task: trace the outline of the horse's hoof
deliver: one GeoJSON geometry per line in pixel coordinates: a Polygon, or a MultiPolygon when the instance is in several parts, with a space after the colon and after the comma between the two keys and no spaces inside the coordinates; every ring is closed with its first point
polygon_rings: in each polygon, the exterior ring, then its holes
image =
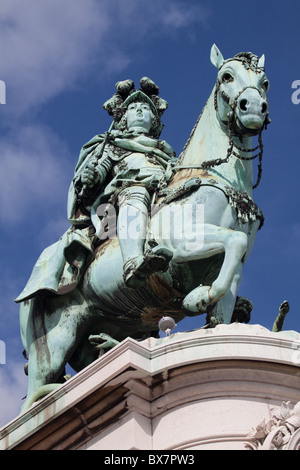
{"type": "Polygon", "coordinates": [[[195,289],[188,294],[183,301],[182,307],[187,316],[191,316],[198,315],[206,312],[207,308],[211,303],[211,299],[209,293],[211,286],[202,286],[195,289]]]}
{"type": "Polygon", "coordinates": [[[167,271],[170,262],[173,256],[173,253],[165,247],[159,245],[153,249],[146,252],[144,256],[139,256],[127,262],[124,267],[124,273],[123,278],[126,286],[133,289],[138,288],[144,286],[147,278],[152,274],[158,272],[163,272],[167,271]]]}
{"type": "Polygon", "coordinates": [[[140,256],[128,261],[124,266],[124,272],[123,277],[126,287],[133,289],[139,288],[144,286],[147,276],[149,275],[147,271],[147,263],[144,256],[140,256]]]}

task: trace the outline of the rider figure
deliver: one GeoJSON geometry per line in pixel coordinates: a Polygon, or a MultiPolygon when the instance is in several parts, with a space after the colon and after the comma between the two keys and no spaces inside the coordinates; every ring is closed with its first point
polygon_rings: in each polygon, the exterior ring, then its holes
{"type": "Polygon", "coordinates": [[[103,105],[114,118],[112,129],[104,136],[97,136],[84,146],[77,167],[73,181],[75,192],[72,205],[73,223],[79,223],[82,217],[98,204],[103,202],[116,203],[118,209],[117,232],[123,260],[124,281],[127,286],[133,288],[141,286],[150,274],[159,271],[165,271],[172,256],[171,252],[163,246],[158,245],[145,252],[144,248],[147,231],[148,213],[153,193],[165,185],[172,172],[171,168],[174,157],[174,151],[167,142],[158,139],[162,129],[160,118],[168,103],[158,97],[158,88],[153,81],[145,77],[141,81],[141,90],[136,91],[131,80],[116,83],[118,92],[103,105]],[[134,218],[138,234],[133,236],[128,230],[128,214],[134,218]]]}
{"type": "Polygon", "coordinates": [[[149,249],[144,246],[147,233],[147,216],[153,194],[167,183],[172,174],[172,165],[174,161],[174,150],[164,141],[158,139],[162,129],[160,119],[167,106],[167,102],[158,96],[158,87],[151,79],[143,77],[140,82],[142,87],[137,92],[131,79],[116,83],[117,92],[104,104],[104,108],[114,118],[110,131],[103,135],[97,135],[82,147],[68,194],[68,219],[71,225],[58,241],[45,249],[41,254],[34,267],[28,282],[16,301],[22,302],[36,296],[39,291],[53,292],[61,295],[71,291],[78,285],[87,266],[93,260],[95,248],[102,238],[96,224],[102,225],[97,215],[97,206],[117,204],[118,212],[117,228],[124,267],[124,282],[128,287],[135,288],[144,284],[146,278],[152,273],[167,270],[172,253],[164,247],[148,240],[149,249]],[[127,231],[129,208],[131,217],[135,211],[135,226],[139,227],[139,236],[131,237],[127,231]]]}

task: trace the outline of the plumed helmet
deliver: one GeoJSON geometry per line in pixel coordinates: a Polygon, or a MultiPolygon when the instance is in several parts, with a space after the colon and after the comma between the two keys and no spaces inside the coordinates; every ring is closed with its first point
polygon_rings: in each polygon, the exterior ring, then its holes
{"type": "Polygon", "coordinates": [[[140,81],[140,89],[136,90],[133,81],[129,79],[117,82],[115,86],[117,91],[111,98],[104,103],[103,107],[114,119],[117,123],[121,119],[130,103],[135,101],[143,101],[148,103],[154,115],[159,119],[168,107],[168,103],[163,99],[158,96],[159,92],[159,88],[149,77],[142,77],[140,81]]]}

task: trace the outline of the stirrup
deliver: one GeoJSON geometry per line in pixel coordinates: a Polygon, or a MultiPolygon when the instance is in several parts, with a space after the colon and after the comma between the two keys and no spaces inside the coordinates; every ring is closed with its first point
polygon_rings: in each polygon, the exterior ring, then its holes
{"type": "Polygon", "coordinates": [[[142,287],[145,283],[146,279],[152,274],[156,272],[163,272],[167,271],[170,262],[173,256],[173,253],[165,247],[157,246],[151,250],[147,251],[144,256],[140,256],[136,257],[131,260],[127,261],[124,266],[124,272],[123,277],[125,285],[130,288],[137,288],[142,287]]]}

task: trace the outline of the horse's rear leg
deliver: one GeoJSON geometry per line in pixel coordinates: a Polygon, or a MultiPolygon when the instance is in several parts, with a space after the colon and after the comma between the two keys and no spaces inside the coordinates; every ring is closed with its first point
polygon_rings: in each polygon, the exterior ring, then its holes
{"type": "MultiPolygon", "coordinates": [[[[243,256],[247,250],[248,238],[245,233],[215,226],[206,224],[204,227],[204,240],[201,246],[187,256],[191,259],[197,259],[206,258],[221,252],[225,252],[224,260],[218,276],[211,286],[199,286],[188,294],[183,301],[183,307],[187,314],[197,314],[205,312],[208,306],[214,304],[229,292],[235,277],[239,270],[243,256]]],[[[176,252],[174,257],[176,261],[176,252]]]]}
{"type": "Polygon", "coordinates": [[[57,308],[52,308],[50,312],[44,305],[42,299],[36,298],[32,303],[28,318],[26,345],[29,358],[28,367],[28,393],[22,411],[26,410],[39,395],[39,390],[44,395],[53,390],[55,382],[59,379],[70,356],[75,347],[76,336],[80,315],[84,307],[80,305],[80,313],[75,305],[67,309],[57,308]],[[52,383],[51,387],[44,387],[52,383]],[[75,309],[73,313],[71,309],[75,309]]]}

